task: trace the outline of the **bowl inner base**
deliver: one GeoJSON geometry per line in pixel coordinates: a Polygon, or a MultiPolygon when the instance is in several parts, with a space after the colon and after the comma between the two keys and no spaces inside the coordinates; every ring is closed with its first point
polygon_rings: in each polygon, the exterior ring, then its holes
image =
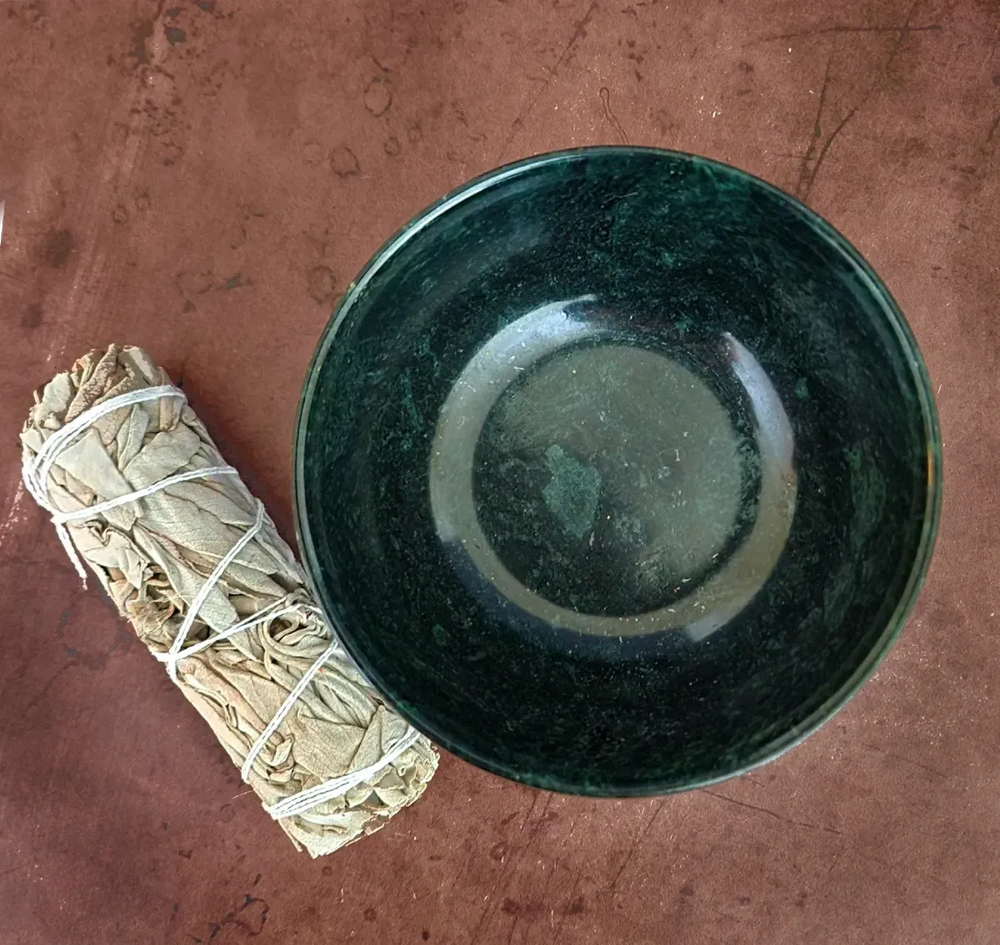
{"type": "Polygon", "coordinates": [[[722,624],[747,603],[774,567],[787,537],[794,508],[795,479],[790,428],[777,395],[752,355],[730,335],[710,339],[628,332],[605,308],[598,313],[580,299],[519,318],[476,354],[452,389],[439,423],[431,470],[438,528],[461,572],[473,571],[481,594],[496,592],[557,626],[602,635],[632,635],[685,626],[701,636],[722,624]]]}
{"type": "Polygon", "coordinates": [[[725,406],[698,374],[662,352],[610,343],[565,349],[546,359],[506,389],[488,416],[477,451],[473,484],[478,519],[497,556],[525,586],[553,602],[584,613],[625,616],[665,607],[687,591],[687,586],[712,571],[738,530],[744,487],[751,484],[755,451],[741,448],[742,441],[725,406]]]}

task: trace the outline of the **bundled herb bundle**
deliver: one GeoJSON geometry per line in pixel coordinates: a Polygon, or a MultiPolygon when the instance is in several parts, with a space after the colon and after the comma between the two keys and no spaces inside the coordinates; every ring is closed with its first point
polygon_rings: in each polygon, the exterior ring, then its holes
{"type": "Polygon", "coordinates": [[[186,697],[198,710],[269,811],[296,844],[318,857],[373,831],[420,796],[436,768],[438,758],[428,742],[385,705],[344,652],[313,601],[292,552],[234,470],[226,465],[209,435],[180,392],[140,348],[110,346],[106,352],[91,352],[45,386],[21,434],[26,486],[51,514],[68,553],[81,571],[84,562],[97,577],[153,655],[164,663],[186,697]]]}

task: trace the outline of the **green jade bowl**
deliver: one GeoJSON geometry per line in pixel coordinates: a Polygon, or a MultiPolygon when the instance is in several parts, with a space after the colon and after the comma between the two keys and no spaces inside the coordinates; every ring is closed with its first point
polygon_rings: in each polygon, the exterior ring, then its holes
{"type": "Polygon", "coordinates": [[[380,250],[342,299],[323,337],[303,391],[295,450],[295,500],[302,553],[323,608],[362,670],[400,713],[440,745],[493,772],[544,788],[596,795],[651,794],[693,788],[733,775],[773,758],[823,723],[858,689],[890,647],[918,593],[931,554],[940,506],[940,438],[928,379],[914,339],[885,286],[842,236],[792,197],[742,172],[696,156],[648,149],[604,147],[548,154],[500,169],[463,187],[422,213],[380,250]]]}

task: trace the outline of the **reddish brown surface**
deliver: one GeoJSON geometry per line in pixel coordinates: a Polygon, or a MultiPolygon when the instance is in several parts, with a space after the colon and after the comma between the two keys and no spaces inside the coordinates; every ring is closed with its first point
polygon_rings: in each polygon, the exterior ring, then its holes
{"type": "Polygon", "coordinates": [[[1000,10],[996,0],[850,0],[841,10],[820,0],[431,0],[358,0],[110,2],[0,0],[0,197],[7,200],[0,264],[4,358],[0,384],[0,943],[59,943],[528,943],[993,944],[1000,940],[1000,590],[997,291],[1000,254],[1000,10]],[[252,798],[204,725],[95,591],[82,593],[44,517],[20,491],[16,436],[34,388],[89,347],[117,340],[145,346],[182,381],[200,415],[288,534],[290,450],[296,399],[311,352],[338,292],[393,229],[442,192],[504,160],[562,146],[624,141],[696,151],[735,163],[803,197],[859,246],[891,286],[913,325],[934,376],[946,445],[947,493],[935,564],[913,619],[879,674],[832,724],[779,761],[742,779],[681,797],[616,803],[552,796],[504,782],[448,757],[424,800],[378,835],[323,861],[297,854],[252,798]]]}

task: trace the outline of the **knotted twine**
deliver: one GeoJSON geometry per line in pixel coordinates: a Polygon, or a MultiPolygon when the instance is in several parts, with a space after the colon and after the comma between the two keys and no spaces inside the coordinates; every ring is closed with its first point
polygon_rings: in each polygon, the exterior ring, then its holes
{"type": "Polygon", "coordinates": [[[104,352],[92,352],[44,387],[21,434],[26,488],[52,518],[64,547],[85,583],[88,564],[143,641],[210,726],[265,807],[297,845],[317,857],[381,827],[387,819],[420,796],[438,764],[431,745],[385,705],[350,660],[311,597],[298,564],[263,509],[221,455],[182,393],[140,348],[111,346],[104,352]]]}

